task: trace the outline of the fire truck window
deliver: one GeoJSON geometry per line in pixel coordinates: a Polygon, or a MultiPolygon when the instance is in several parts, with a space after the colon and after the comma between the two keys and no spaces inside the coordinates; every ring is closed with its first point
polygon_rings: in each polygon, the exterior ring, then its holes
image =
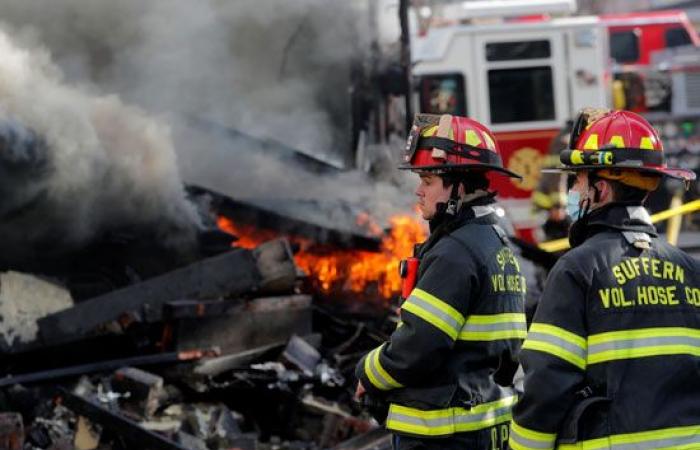
{"type": "Polygon", "coordinates": [[[496,124],[515,122],[555,120],[554,99],[552,69],[548,66],[526,68],[489,70],[488,75],[491,123],[496,124]]]}
{"type": "Polygon", "coordinates": [[[691,44],[691,39],[687,31],[683,28],[672,28],[666,30],[665,33],[666,46],[667,48],[689,45],[691,44]]]}
{"type": "Polygon", "coordinates": [[[638,34],[634,31],[624,31],[620,32],[614,32],[610,33],[610,47],[611,57],[618,63],[632,63],[637,61],[640,57],[639,42],[638,34]]]}
{"type": "Polygon", "coordinates": [[[434,75],[424,76],[420,79],[419,88],[420,106],[421,112],[433,114],[448,114],[466,116],[467,114],[465,88],[464,78],[462,74],[446,74],[442,75],[434,75]]]}
{"type": "Polygon", "coordinates": [[[544,58],[549,58],[551,55],[550,41],[546,40],[538,40],[536,41],[510,42],[492,43],[486,44],[486,57],[487,61],[497,61],[520,60],[544,58]]]}

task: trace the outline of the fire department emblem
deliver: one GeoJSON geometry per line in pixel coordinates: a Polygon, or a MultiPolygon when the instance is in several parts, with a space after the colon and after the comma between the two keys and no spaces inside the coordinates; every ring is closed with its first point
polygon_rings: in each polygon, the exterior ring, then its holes
{"type": "Polygon", "coordinates": [[[530,191],[536,188],[540,179],[543,162],[543,157],[539,151],[530,147],[525,147],[517,150],[511,155],[508,161],[508,169],[522,176],[522,181],[511,177],[511,182],[518,188],[523,190],[530,191]]]}

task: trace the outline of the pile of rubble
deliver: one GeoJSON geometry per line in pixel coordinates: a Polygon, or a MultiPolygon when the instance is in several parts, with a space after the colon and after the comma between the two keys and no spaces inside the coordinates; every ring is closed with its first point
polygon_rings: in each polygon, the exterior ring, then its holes
{"type": "Polygon", "coordinates": [[[389,439],[352,400],[354,378],[351,371],[361,355],[384,339],[393,326],[393,314],[388,306],[370,305],[363,315],[317,305],[312,295],[302,293],[302,277],[287,241],[281,239],[265,243],[252,250],[235,248],[162,274],[79,302],[73,302],[69,292],[51,280],[10,271],[0,274],[0,353],[0,412],[0,449],[259,449],[386,448],[389,439]]]}

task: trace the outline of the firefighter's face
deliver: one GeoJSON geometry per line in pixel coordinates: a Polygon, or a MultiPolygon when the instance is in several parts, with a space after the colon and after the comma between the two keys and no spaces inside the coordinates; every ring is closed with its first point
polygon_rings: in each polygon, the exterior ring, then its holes
{"type": "Polygon", "coordinates": [[[444,186],[442,178],[437,175],[427,172],[419,173],[420,180],[415,193],[418,198],[418,207],[424,220],[430,220],[436,215],[436,204],[448,202],[452,188],[444,186]]]}

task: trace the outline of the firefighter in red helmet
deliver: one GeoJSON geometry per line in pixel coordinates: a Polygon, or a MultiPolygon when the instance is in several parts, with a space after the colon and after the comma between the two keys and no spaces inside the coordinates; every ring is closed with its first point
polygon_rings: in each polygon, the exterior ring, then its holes
{"type": "Polygon", "coordinates": [[[666,167],[662,143],[652,126],[641,116],[628,111],[591,111],[581,113],[572,132],[569,148],[561,153],[562,169],[576,174],[576,180],[569,194],[569,210],[574,222],[568,235],[572,248],[552,269],[520,355],[525,374],[524,391],[513,412],[509,445],[514,449],[659,449],[700,448],[700,385],[697,381],[700,364],[700,264],[693,258],[659,238],[643,205],[649,193],[657,188],[663,175],[689,182],[696,178],[692,171],[666,167]]]}
{"type": "MultiPolygon", "coordinates": [[[[418,247],[413,262],[418,261],[415,277],[404,272],[405,280],[415,280],[415,284],[404,290],[406,298],[401,306],[400,324],[387,342],[367,354],[357,366],[358,395],[383,400],[388,406],[385,416],[386,426],[394,435],[394,447],[398,449],[497,449],[506,447],[511,408],[517,398],[512,385],[516,354],[526,333],[524,309],[525,280],[520,271],[520,265],[503,230],[498,226],[494,206],[495,192],[489,191],[488,172],[494,172],[513,177],[517,175],[503,168],[494,136],[486,127],[472,119],[448,115],[420,115],[416,118],[407,143],[403,169],[413,171],[421,177],[416,193],[421,214],[429,222],[431,233],[427,241],[418,247]]],[[[407,272],[417,266],[404,264],[407,272]]]]}

